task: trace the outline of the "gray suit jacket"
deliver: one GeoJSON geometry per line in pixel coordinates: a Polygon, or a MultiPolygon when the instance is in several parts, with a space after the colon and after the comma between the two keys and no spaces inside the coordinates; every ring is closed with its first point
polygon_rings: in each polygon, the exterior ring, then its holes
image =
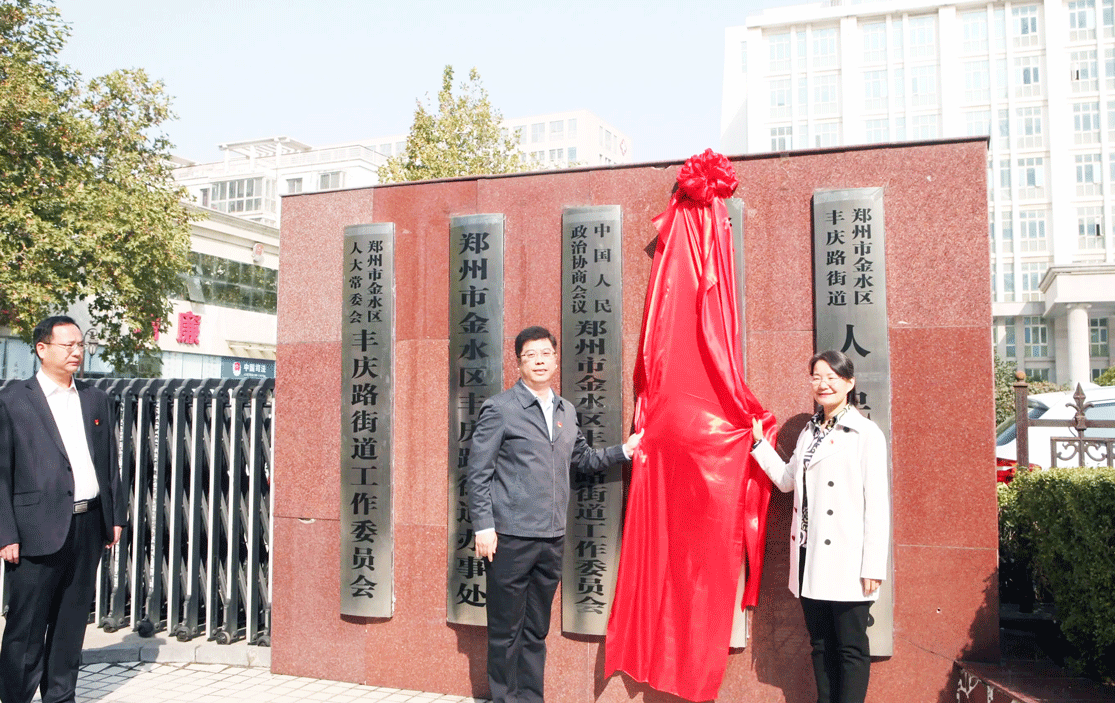
{"type": "MultiPolygon", "coordinates": [[[[0,395],[0,547],[19,542],[21,556],[40,556],[52,554],[62,547],[68,533],[73,513],[74,481],[71,467],[60,433],[38,380],[32,378],[8,387],[0,395]]],[[[126,505],[120,490],[112,401],[105,392],[77,381],[85,432],[98,482],[106,540],[111,538],[112,526],[125,524],[126,505]]]]}
{"type": "Polygon", "coordinates": [[[467,475],[469,506],[474,530],[493,528],[499,533],[521,537],[550,538],[564,535],[570,491],[571,470],[598,471],[625,459],[621,444],[599,450],[590,448],[578,428],[576,412],[571,403],[555,394],[554,439],[551,443],[538,399],[520,380],[511,388],[485,401],[481,409],[472,439],[467,475]]]}

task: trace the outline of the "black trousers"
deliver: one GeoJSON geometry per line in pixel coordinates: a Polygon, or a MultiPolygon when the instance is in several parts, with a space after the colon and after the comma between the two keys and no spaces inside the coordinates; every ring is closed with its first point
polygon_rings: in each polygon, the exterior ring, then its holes
{"type": "Polygon", "coordinates": [[[564,538],[536,539],[499,534],[496,553],[486,572],[487,595],[488,675],[493,703],[541,703],[544,698],[545,639],[549,630],[552,603],[561,574],[564,538]]]}
{"type": "Polygon", "coordinates": [[[0,651],[0,702],[5,703],[30,703],[36,690],[40,690],[43,703],[68,703],[74,701],[83,643],[95,587],[96,569],[106,543],[100,507],[72,516],[70,529],[63,547],[54,554],[37,557],[20,556],[19,564],[7,564],[9,606],[0,651]]]}
{"type": "MultiPolygon", "coordinates": [[[[849,602],[818,600],[800,597],[801,604],[812,650],[812,662],[816,681],[818,703],[864,703],[869,682],[870,662],[869,640],[866,632],[869,622],[869,612],[872,601],[849,602]]],[[[804,547],[799,555],[799,591],[804,570],[805,552],[804,547]]]]}

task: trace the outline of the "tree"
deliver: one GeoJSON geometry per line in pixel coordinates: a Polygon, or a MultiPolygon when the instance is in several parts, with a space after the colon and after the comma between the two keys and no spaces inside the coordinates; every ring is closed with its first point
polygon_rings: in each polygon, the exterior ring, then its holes
{"type": "Polygon", "coordinates": [[[1100,386],[1115,386],[1115,366],[1109,368],[1099,375],[1095,382],[1100,386]]]}
{"type": "Polygon", "coordinates": [[[510,134],[501,129],[502,114],[491,106],[487,92],[481,85],[479,73],[474,67],[470,72],[468,82],[459,84],[460,95],[454,95],[452,88],[454,72],[452,66],[447,65],[444,70],[441,90],[438,95],[437,113],[430,105],[418,100],[413,123],[407,140],[404,154],[389,159],[379,170],[380,182],[389,183],[475,175],[519,172],[527,168],[518,147],[519,133],[510,134]]]}
{"type": "Polygon", "coordinates": [[[161,320],[164,329],[172,308],[169,299],[181,287],[179,275],[188,267],[190,215],[181,203],[187,192],[174,184],[169,168],[171,145],[159,127],[173,116],[161,82],[153,81],[141,70],[120,70],[85,83],[76,71],[58,61],[58,54],[70,32],[49,0],[0,0],[0,323],[28,339],[36,321],[84,301],[111,364],[122,365],[141,352],[154,350],[154,325],[161,320]]]}

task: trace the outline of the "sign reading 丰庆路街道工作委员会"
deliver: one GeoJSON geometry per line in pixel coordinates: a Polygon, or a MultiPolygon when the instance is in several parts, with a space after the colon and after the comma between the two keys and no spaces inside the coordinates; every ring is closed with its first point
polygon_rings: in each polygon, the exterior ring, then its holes
{"type": "Polygon", "coordinates": [[[366,617],[392,617],[393,611],[392,425],[394,390],[394,320],[395,310],[394,225],[386,222],[345,227],[342,318],[342,393],[340,527],[341,614],[366,617]]]}

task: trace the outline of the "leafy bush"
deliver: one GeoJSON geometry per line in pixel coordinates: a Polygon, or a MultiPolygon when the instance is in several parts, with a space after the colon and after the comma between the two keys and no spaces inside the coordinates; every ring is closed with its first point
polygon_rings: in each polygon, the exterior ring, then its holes
{"type": "Polygon", "coordinates": [[[1030,560],[1039,579],[1052,593],[1062,633],[1077,652],[1068,662],[1075,669],[1109,680],[1115,677],[1115,471],[1106,468],[1019,472],[1010,487],[999,487],[1001,556],[1021,562],[1030,560]]]}
{"type": "MultiPolygon", "coordinates": [[[[1016,381],[1015,376],[1016,368],[1014,364],[1003,359],[995,353],[994,360],[994,378],[995,388],[996,426],[1015,415],[1014,396],[1013,385],[1016,381]]],[[[1042,393],[1068,390],[1068,386],[1064,386],[1038,379],[1026,378],[1029,385],[1028,394],[1032,395],[1042,393]]],[[[1112,379],[1111,385],[1115,385],[1115,375],[1112,379]]]]}
{"type": "Polygon", "coordinates": [[[1095,382],[1097,385],[1104,386],[1115,386],[1115,366],[1109,368],[1098,376],[1095,382]]]}

